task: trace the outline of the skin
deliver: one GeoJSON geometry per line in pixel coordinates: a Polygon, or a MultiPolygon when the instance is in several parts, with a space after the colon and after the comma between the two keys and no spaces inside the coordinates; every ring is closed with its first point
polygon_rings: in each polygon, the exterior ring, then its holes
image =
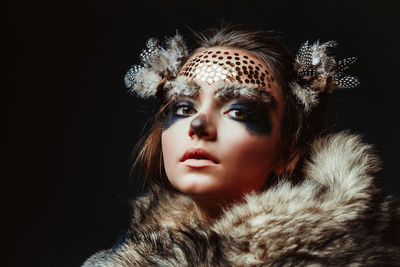
{"type": "MultiPolygon", "coordinates": [[[[162,135],[162,147],[165,171],[170,182],[174,187],[192,198],[200,218],[207,222],[215,218],[220,214],[221,208],[241,199],[246,193],[260,190],[266,182],[272,171],[279,172],[279,157],[281,144],[280,135],[280,128],[283,109],[283,100],[280,88],[274,83],[273,87],[261,89],[269,91],[276,101],[276,106],[272,108],[266,104],[260,105],[241,97],[229,98],[222,101],[215,97],[216,92],[221,86],[221,82],[209,84],[209,82],[193,79],[200,87],[199,94],[194,97],[179,97],[171,105],[165,129],[162,135]],[[215,158],[214,162],[208,159],[199,159],[193,158],[182,162],[182,157],[188,150],[201,148],[215,158]]],[[[244,50],[240,50],[241,55],[246,55],[254,58],[255,56],[244,50]]],[[[223,83],[232,83],[230,80],[223,83]]]]}

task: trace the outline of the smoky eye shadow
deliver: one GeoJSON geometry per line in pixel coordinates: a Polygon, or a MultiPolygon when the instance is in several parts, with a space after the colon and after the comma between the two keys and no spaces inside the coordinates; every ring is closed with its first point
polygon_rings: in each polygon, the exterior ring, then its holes
{"type": "Polygon", "coordinates": [[[252,101],[238,101],[233,103],[229,106],[229,110],[233,109],[237,109],[241,110],[247,114],[248,114],[248,117],[244,119],[239,119],[232,117],[233,120],[243,123],[247,130],[251,133],[259,135],[270,135],[272,130],[272,122],[270,116],[270,109],[264,104],[252,101]]]}
{"type": "Polygon", "coordinates": [[[179,120],[185,118],[187,118],[187,116],[184,116],[175,114],[175,113],[179,107],[186,106],[193,108],[194,108],[194,103],[191,101],[187,99],[176,99],[178,100],[174,100],[170,105],[166,119],[163,130],[165,130],[169,128],[172,125],[179,120]]]}

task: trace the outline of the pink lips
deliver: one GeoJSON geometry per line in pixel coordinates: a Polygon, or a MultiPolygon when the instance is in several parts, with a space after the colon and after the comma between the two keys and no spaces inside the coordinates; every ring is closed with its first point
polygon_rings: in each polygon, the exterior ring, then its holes
{"type": "Polygon", "coordinates": [[[210,165],[209,163],[211,162],[215,164],[219,164],[219,162],[217,158],[210,154],[205,150],[200,148],[195,148],[187,150],[180,160],[181,162],[185,162],[189,165],[193,167],[200,167],[208,165],[210,165]]]}

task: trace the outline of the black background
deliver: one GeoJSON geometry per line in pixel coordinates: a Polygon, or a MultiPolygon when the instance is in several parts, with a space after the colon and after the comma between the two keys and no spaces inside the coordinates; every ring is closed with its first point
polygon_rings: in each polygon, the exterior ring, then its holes
{"type": "Polygon", "coordinates": [[[334,51],[338,57],[356,56],[360,59],[350,70],[361,78],[362,85],[355,89],[339,91],[333,94],[328,106],[327,126],[338,130],[345,129],[361,134],[367,142],[375,144],[385,164],[383,175],[387,189],[398,198],[400,194],[400,184],[397,172],[397,155],[400,148],[399,131],[399,63],[399,1],[274,1],[221,2],[187,1],[164,2],[146,1],[81,1],[16,2],[3,7],[6,21],[2,35],[3,51],[3,66],[6,74],[2,84],[2,99],[5,117],[3,144],[4,168],[7,172],[2,178],[2,198],[4,230],[6,237],[3,241],[7,248],[2,266],[79,266],[89,255],[102,248],[109,247],[124,225],[127,213],[122,195],[128,183],[127,161],[146,121],[151,113],[151,103],[139,101],[126,93],[123,84],[123,76],[130,65],[138,62],[138,55],[149,37],[173,36],[177,30],[190,39],[189,27],[197,31],[219,25],[221,21],[253,24],[262,29],[273,29],[279,31],[283,41],[294,53],[304,40],[339,41],[339,47],[334,51]]]}

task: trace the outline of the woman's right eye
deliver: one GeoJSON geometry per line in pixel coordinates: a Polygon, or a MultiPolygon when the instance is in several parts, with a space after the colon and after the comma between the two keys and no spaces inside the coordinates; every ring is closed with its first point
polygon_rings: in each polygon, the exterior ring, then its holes
{"type": "Polygon", "coordinates": [[[190,116],[196,113],[196,111],[193,107],[189,106],[178,106],[175,111],[174,113],[175,115],[184,116],[190,116]]]}

